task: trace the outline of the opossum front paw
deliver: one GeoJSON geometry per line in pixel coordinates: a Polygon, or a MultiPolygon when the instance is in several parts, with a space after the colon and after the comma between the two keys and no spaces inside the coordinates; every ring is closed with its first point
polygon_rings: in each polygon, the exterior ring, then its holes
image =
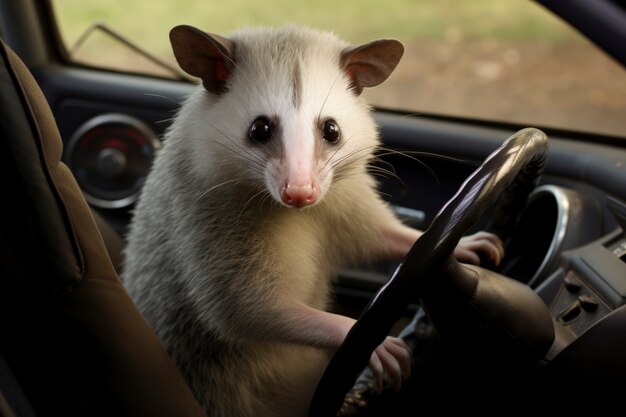
{"type": "Polygon", "coordinates": [[[459,261],[476,265],[481,265],[481,254],[488,260],[497,266],[502,260],[504,256],[504,246],[502,240],[494,234],[483,231],[481,231],[474,234],[463,237],[460,241],[455,250],[455,256],[459,261]]]}
{"type": "Polygon", "coordinates": [[[411,370],[411,353],[410,349],[405,342],[401,339],[393,337],[387,337],[375,350],[372,354],[369,362],[369,366],[373,373],[378,391],[382,391],[384,377],[386,376],[388,381],[396,390],[400,389],[403,380],[409,377],[411,370]]]}

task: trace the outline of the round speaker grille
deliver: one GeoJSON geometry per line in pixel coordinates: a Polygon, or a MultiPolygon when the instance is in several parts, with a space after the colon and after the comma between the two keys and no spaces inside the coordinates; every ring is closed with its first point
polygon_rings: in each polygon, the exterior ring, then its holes
{"type": "Polygon", "coordinates": [[[140,120],[121,114],[106,114],[91,119],[77,130],[67,143],[64,159],[72,171],[88,202],[95,206],[103,208],[119,208],[126,207],[134,203],[138,197],[152,163],[156,150],[161,146],[154,132],[140,120]]]}

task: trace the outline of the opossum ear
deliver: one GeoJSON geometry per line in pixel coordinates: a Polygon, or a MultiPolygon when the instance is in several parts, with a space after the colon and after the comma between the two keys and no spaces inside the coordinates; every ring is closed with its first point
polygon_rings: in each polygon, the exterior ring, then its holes
{"type": "Polygon", "coordinates": [[[376,86],[386,80],[398,64],[404,52],[404,47],[399,41],[390,39],[377,40],[361,45],[347,48],[342,51],[340,59],[340,63],[342,67],[352,81],[351,87],[357,95],[361,94],[363,88],[376,86]]]}
{"type": "Polygon", "coordinates": [[[226,91],[226,83],[233,69],[234,61],[235,44],[230,40],[214,34],[210,34],[188,25],[181,25],[173,28],[170,32],[170,39],[175,57],[183,70],[189,74],[202,79],[204,87],[210,92],[220,94],[226,91]]]}

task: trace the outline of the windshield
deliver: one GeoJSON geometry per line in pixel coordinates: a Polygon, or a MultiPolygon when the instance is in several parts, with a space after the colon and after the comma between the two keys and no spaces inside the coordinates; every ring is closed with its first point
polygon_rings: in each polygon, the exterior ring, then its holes
{"type": "Polygon", "coordinates": [[[405,45],[406,52],[398,68],[383,85],[365,91],[365,96],[374,106],[416,114],[433,114],[553,128],[626,137],[626,71],[578,33],[532,1],[505,2],[494,0],[383,1],[365,0],[298,2],[283,0],[274,2],[185,0],[165,2],[142,0],[53,0],[62,37],[73,61],[99,67],[175,78],[178,69],[169,46],[168,31],[177,24],[190,24],[212,33],[225,34],[244,26],[298,23],[333,31],[351,43],[359,43],[379,38],[396,38],[405,45]],[[138,53],[137,48],[154,57],[150,59],[138,53]],[[100,29],[88,31],[95,22],[100,29]],[[136,45],[135,50],[126,44],[136,45]]]}

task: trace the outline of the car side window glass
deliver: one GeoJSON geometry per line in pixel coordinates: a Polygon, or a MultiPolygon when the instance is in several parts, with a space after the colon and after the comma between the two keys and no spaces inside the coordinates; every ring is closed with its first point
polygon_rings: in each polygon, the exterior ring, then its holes
{"type": "Polygon", "coordinates": [[[359,43],[379,38],[396,38],[405,45],[405,54],[399,66],[389,79],[379,87],[365,91],[365,97],[376,107],[400,111],[415,115],[428,114],[537,126],[626,137],[626,70],[566,24],[534,2],[503,2],[496,0],[441,0],[434,2],[420,2],[363,0],[302,2],[283,0],[268,4],[254,1],[228,2],[185,0],[174,2],[154,2],[146,0],[53,0],[57,21],[65,47],[74,63],[106,69],[172,78],[182,77],[169,46],[168,31],[177,24],[190,24],[218,34],[226,34],[243,26],[297,23],[332,31],[350,42],[359,43]]]}

